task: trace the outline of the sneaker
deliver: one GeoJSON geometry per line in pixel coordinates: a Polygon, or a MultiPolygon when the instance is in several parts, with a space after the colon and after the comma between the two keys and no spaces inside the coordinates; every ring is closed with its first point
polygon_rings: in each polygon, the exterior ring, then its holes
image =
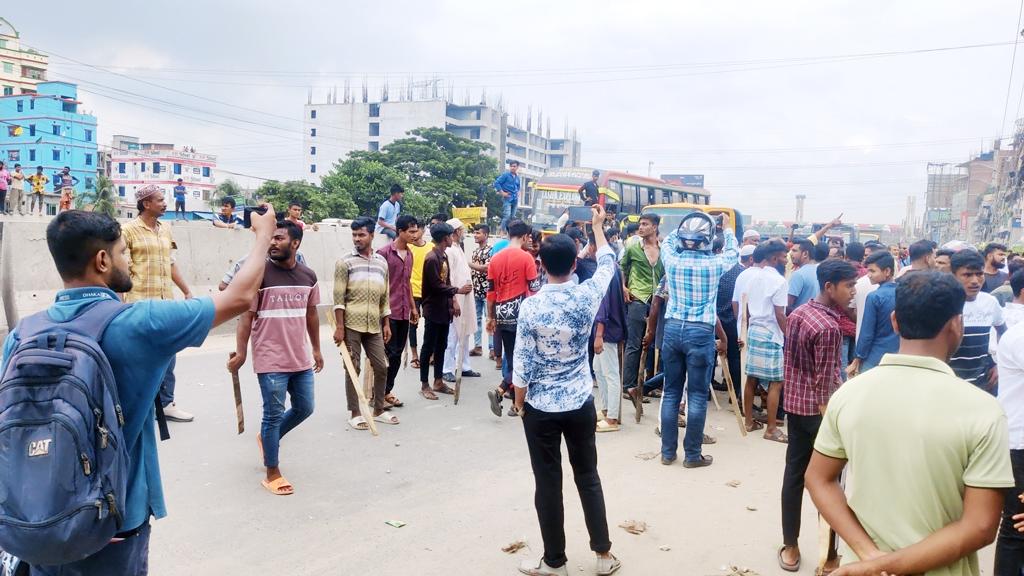
{"type": "Polygon", "coordinates": [[[712,465],[713,461],[713,457],[709,455],[702,455],[700,460],[692,461],[684,461],[683,466],[686,468],[695,468],[704,467],[712,465]]]}
{"type": "Polygon", "coordinates": [[[514,405],[509,408],[509,409],[506,415],[510,417],[517,417],[519,416],[519,412],[515,406],[514,405]]]}
{"type": "Polygon", "coordinates": [[[443,381],[448,382],[455,382],[455,375],[452,373],[444,373],[443,376],[443,381]]]}
{"type": "Polygon", "coordinates": [[[490,408],[492,412],[496,416],[500,418],[502,414],[501,398],[501,394],[496,390],[488,390],[488,396],[490,403],[490,408]]]}
{"type": "Polygon", "coordinates": [[[190,422],[194,420],[194,415],[183,410],[177,407],[175,403],[171,403],[163,408],[164,415],[167,420],[177,422],[190,422]]]}
{"type": "Polygon", "coordinates": [[[547,565],[542,558],[535,560],[526,560],[522,561],[519,567],[520,572],[529,576],[544,576],[555,575],[568,576],[568,572],[565,566],[554,568],[547,565]]]}
{"type": "Polygon", "coordinates": [[[461,373],[463,377],[481,377],[480,373],[473,370],[465,370],[461,373]]]}
{"type": "Polygon", "coordinates": [[[596,563],[596,574],[599,576],[609,576],[618,570],[621,566],[621,562],[613,555],[609,558],[604,558],[598,557],[596,563]]]}

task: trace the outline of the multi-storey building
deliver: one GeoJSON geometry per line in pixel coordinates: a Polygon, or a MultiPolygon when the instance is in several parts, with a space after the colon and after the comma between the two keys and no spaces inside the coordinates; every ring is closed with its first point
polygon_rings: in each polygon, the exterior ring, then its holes
{"type": "Polygon", "coordinates": [[[48,64],[48,57],[30,48],[24,48],[21,43],[20,34],[7,20],[0,18],[0,91],[0,95],[6,96],[35,93],[37,84],[45,81],[48,64]]]}
{"type": "Polygon", "coordinates": [[[216,187],[215,178],[216,156],[198,153],[188,147],[176,149],[173,144],[141,142],[135,137],[115,134],[109,155],[109,167],[110,177],[118,198],[123,217],[132,217],[136,207],[134,196],[137,189],[145,185],[154,184],[163,188],[168,206],[168,214],[172,215],[174,204],[173,189],[181,178],[186,189],[186,212],[209,211],[211,196],[216,187]]]}
{"type": "Polygon", "coordinates": [[[416,99],[410,91],[397,101],[391,100],[383,92],[379,101],[370,102],[365,91],[361,102],[346,95],[339,103],[336,94],[330,94],[324,103],[313,103],[311,95],[304,109],[304,151],[308,181],[316,182],[332,168],[333,164],[356,150],[376,151],[396,140],[407,137],[412,129],[429,127],[442,128],[455,135],[491,145],[490,154],[503,166],[513,159],[519,161],[524,191],[529,181],[540,177],[550,168],[579,167],[581,159],[581,145],[574,131],[559,138],[551,138],[549,129],[542,131],[543,117],[529,113],[525,123],[510,115],[500,105],[476,104],[458,104],[436,91],[416,99]]]}
{"type": "MultiPolygon", "coordinates": [[[[40,82],[35,93],[25,93],[0,97],[0,158],[12,167],[19,162],[25,172],[33,172],[41,166],[53,185],[57,174],[67,165],[79,182],[74,189],[79,193],[94,188],[98,162],[96,138],[96,117],[80,111],[81,103],[77,99],[77,85],[61,82],[40,82]]],[[[59,196],[55,187],[50,187],[45,200],[48,213],[55,214],[59,196]]]]}

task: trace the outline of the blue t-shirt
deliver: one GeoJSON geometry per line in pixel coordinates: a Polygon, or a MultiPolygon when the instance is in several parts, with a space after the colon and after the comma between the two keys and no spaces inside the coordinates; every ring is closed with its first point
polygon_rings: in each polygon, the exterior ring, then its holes
{"type": "Polygon", "coordinates": [[[501,239],[496,242],[493,246],[491,252],[491,256],[492,258],[498,253],[509,245],[509,239],[501,239]]]}
{"type": "Polygon", "coordinates": [[[818,265],[817,263],[802,265],[797,271],[793,272],[789,280],[789,288],[788,295],[796,297],[793,308],[800,306],[814,298],[819,294],[820,288],[818,282],[816,273],[818,265]]]}
{"type": "MultiPolygon", "coordinates": [[[[395,226],[401,207],[401,203],[399,202],[392,203],[390,199],[382,203],[379,209],[378,216],[378,220],[382,220],[391,226],[395,226]]],[[[375,229],[375,233],[380,233],[385,229],[378,223],[375,229]]]]}
{"type": "Polygon", "coordinates": [[[185,202],[186,198],[186,188],[180,185],[174,187],[173,191],[174,193],[174,197],[176,202],[185,202]]]}
{"type": "Polygon", "coordinates": [[[520,181],[517,175],[512,174],[510,171],[506,171],[497,178],[494,184],[494,188],[499,192],[505,192],[509,193],[509,200],[513,202],[517,200],[520,187],[520,181]]]}
{"type": "MultiPolygon", "coordinates": [[[[186,300],[146,300],[135,303],[112,321],[100,344],[112,367],[126,422],[123,429],[130,465],[123,530],[131,530],[143,524],[151,514],[158,519],[167,516],[159,468],[155,427],[155,402],[167,367],[176,353],[188,347],[201,346],[211,328],[214,316],[214,305],[210,297],[186,300]]],[[[87,306],[99,300],[119,298],[107,288],[90,287],[63,290],[58,293],[56,303],[47,310],[52,320],[67,321],[73,319],[87,306]]],[[[3,347],[3,370],[18,341],[17,328],[8,335],[3,347]]]]}

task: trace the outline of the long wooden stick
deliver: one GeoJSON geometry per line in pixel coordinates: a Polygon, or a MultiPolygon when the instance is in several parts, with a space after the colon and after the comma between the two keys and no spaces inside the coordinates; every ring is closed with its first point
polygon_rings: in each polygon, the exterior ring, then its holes
{"type": "Polygon", "coordinates": [[[456,334],[457,340],[456,347],[455,360],[457,364],[455,368],[455,380],[454,395],[453,399],[454,405],[458,404],[460,397],[464,359],[466,354],[465,337],[466,336],[460,328],[462,324],[462,318],[456,318],[456,334]]]}
{"type": "Polygon", "coordinates": [[[625,343],[621,340],[617,345],[617,351],[618,355],[620,372],[619,377],[620,388],[619,397],[619,407],[616,419],[621,424],[622,409],[621,388],[624,381],[624,353],[625,343]]]}
{"type": "MultiPolygon", "coordinates": [[[[346,343],[343,340],[338,346],[340,352],[351,384],[356,393],[360,411],[370,430],[375,437],[379,435],[373,415],[361,384],[358,371],[356,370],[346,343]]],[[[335,316],[333,309],[327,314],[333,330],[337,329],[335,316]]]]}
{"type": "Polygon", "coordinates": [[[740,414],[740,410],[734,388],[734,384],[728,369],[728,363],[726,354],[720,354],[719,359],[723,366],[723,377],[727,385],[729,396],[733,406],[733,411],[742,436],[747,436],[747,431],[743,420],[740,414]]]}
{"type": "MultiPolygon", "coordinates": [[[[636,423],[640,423],[643,415],[643,387],[646,380],[645,367],[647,359],[648,349],[647,347],[642,347],[640,358],[640,362],[638,370],[638,377],[637,385],[640,401],[636,403],[635,418],[636,423]]],[[[657,359],[657,348],[655,354],[657,359]]]]}
{"type": "MultiPolygon", "coordinates": [[[[239,375],[237,370],[231,372],[232,382],[236,411],[237,433],[241,435],[244,431],[244,413],[241,396],[241,392],[239,375]]],[[[232,352],[228,355],[230,359],[236,356],[236,352],[232,352]]]]}

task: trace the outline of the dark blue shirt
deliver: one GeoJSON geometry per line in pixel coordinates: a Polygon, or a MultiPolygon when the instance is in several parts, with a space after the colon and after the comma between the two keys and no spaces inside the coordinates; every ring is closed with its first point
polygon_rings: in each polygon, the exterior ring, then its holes
{"type": "Polygon", "coordinates": [[[186,188],[182,185],[178,185],[173,188],[174,197],[176,202],[185,202],[186,198],[186,188]]]}
{"type": "Polygon", "coordinates": [[[509,171],[506,171],[497,178],[494,183],[494,188],[500,192],[504,191],[510,194],[510,200],[514,201],[517,200],[520,187],[520,179],[509,171]]]}
{"type": "Polygon", "coordinates": [[[613,278],[598,310],[595,321],[604,324],[603,338],[605,342],[616,344],[625,340],[626,334],[626,310],[619,267],[615,265],[613,278]]]}
{"type": "MultiPolygon", "coordinates": [[[[151,514],[157,518],[167,516],[159,468],[155,427],[155,402],[166,370],[174,355],[185,348],[201,345],[212,326],[214,315],[213,301],[209,298],[186,300],[146,300],[135,303],[112,321],[100,345],[112,367],[126,422],[123,429],[130,465],[123,529],[127,531],[142,525],[151,514]]],[[[61,322],[72,320],[87,306],[101,299],[118,299],[117,294],[105,288],[90,287],[59,291],[55,304],[48,309],[49,318],[61,322]]],[[[3,348],[4,372],[8,358],[18,343],[17,328],[8,335],[3,348]]]]}
{"type": "Polygon", "coordinates": [[[225,224],[234,224],[238,225],[243,224],[243,221],[234,214],[230,217],[228,217],[223,214],[216,214],[215,219],[225,224]]]}
{"type": "Polygon", "coordinates": [[[890,281],[880,285],[877,289],[867,296],[861,327],[857,340],[856,349],[856,357],[861,360],[860,372],[865,371],[878,365],[883,355],[889,353],[896,353],[899,349],[899,338],[892,328],[891,315],[895,308],[896,288],[895,282],[890,281]]]}

